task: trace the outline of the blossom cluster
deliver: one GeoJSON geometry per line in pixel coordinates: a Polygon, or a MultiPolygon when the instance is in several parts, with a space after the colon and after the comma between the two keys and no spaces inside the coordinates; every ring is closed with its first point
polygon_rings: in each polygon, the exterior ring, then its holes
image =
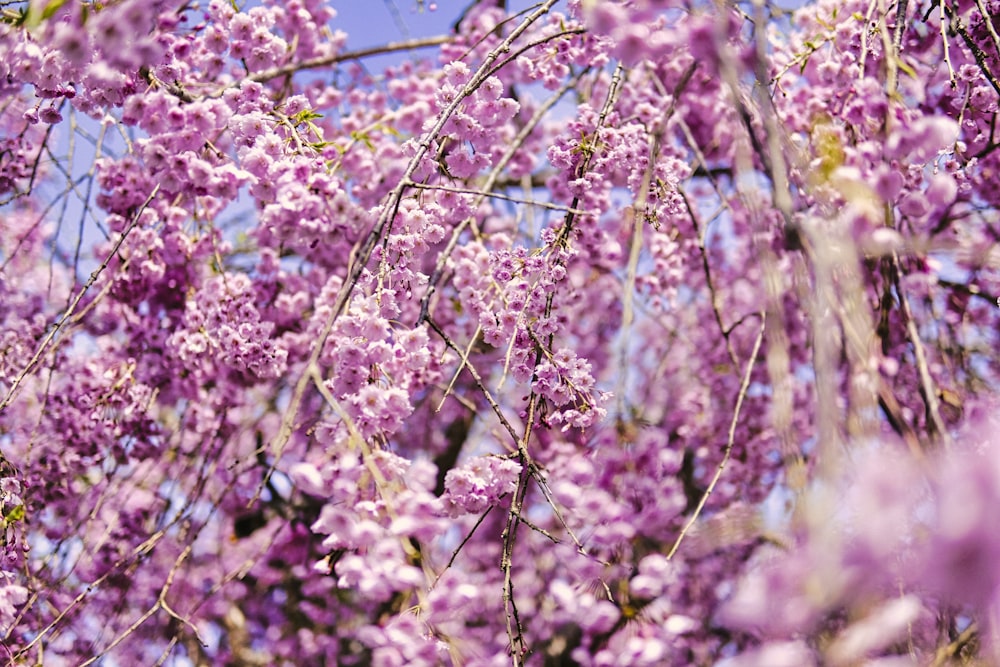
{"type": "Polygon", "coordinates": [[[497,503],[502,497],[512,495],[517,489],[517,478],[521,471],[521,466],[512,460],[498,457],[489,456],[474,458],[463,466],[449,470],[445,477],[445,502],[449,512],[454,514],[473,513],[480,513],[497,503]]]}
{"type": "Polygon", "coordinates": [[[274,329],[273,322],[262,322],[253,300],[254,294],[250,279],[242,274],[219,276],[205,284],[203,290],[187,303],[183,324],[167,341],[168,346],[194,375],[213,376],[218,372],[211,360],[254,378],[278,378],[286,369],[287,351],[271,335],[274,329]]]}
{"type": "Polygon", "coordinates": [[[0,524],[0,664],[693,665],[913,664],[1000,660],[995,508],[1000,484],[992,395],[1000,389],[997,112],[1000,107],[1000,4],[995,0],[883,3],[817,0],[787,11],[774,4],[660,0],[544,0],[521,11],[505,3],[473,2],[434,36],[387,38],[384,46],[357,50],[329,1],[121,0],[114,2],[8,2],[0,11],[0,524]]]}

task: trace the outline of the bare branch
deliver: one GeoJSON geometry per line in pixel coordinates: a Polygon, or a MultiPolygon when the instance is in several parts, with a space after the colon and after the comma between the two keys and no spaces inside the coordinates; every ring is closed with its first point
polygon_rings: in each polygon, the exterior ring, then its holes
{"type": "Polygon", "coordinates": [[[747,362],[746,369],[736,399],[733,416],[729,428],[727,440],[723,453],[723,457],[719,464],[711,481],[702,496],[698,504],[687,521],[667,554],[667,559],[671,559],[675,555],[683,540],[700,515],[710,496],[718,483],[729,460],[734,445],[736,428],[738,423],[742,405],[748,391],[754,366],[763,341],[766,323],[765,313],[760,313],[761,327],[747,362]]]}
{"type": "Polygon", "coordinates": [[[36,366],[48,347],[65,324],[71,318],[84,296],[110,264],[112,260],[118,253],[127,237],[136,226],[141,215],[159,191],[160,186],[156,185],[143,203],[135,212],[128,226],[122,231],[112,249],[102,263],[90,276],[61,317],[54,323],[49,332],[38,347],[26,366],[15,376],[4,398],[0,403],[0,412],[10,405],[19,386],[24,379],[36,366]]]}
{"type": "MultiPolygon", "coordinates": [[[[332,55],[288,64],[251,75],[248,80],[259,82],[264,82],[277,78],[294,74],[304,70],[324,68],[339,63],[385,54],[439,46],[453,41],[455,37],[448,35],[413,39],[397,42],[393,42],[383,45],[339,53],[332,55]]],[[[236,82],[226,88],[239,86],[242,82],[236,82]]],[[[217,96],[221,91],[212,95],[217,96]]]]}
{"type": "MultiPolygon", "coordinates": [[[[413,176],[432,145],[460,104],[486,80],[493,65],[502,53],[506,53],[521,34],[536,21],[549,12],[558,0],[546,0],[517,26],[506,39],[489,53],[471,79],[452,101],[438,116],[435,123],[417,144],[415,152],[395,188],[391,191],[382,207],[378,220],[354,253],[352,265],[327,319],[317,337],[305,366],[307,371],[316,367],[325,344],[337,320],[343,312],[375,248],[392,223],[413,176]]],[[[271,446],[274,459],[255,495],[256,500],[278,465],[293,431],[293,424],[296,418],[309,382],[309,372],[303,372],[296,385],[277,435],[271,446]]]]}

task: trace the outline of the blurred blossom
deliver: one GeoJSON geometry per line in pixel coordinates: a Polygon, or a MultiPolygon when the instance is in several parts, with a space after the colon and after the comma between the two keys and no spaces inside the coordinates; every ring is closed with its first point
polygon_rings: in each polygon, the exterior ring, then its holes
{"type": "MultiPolygon", "coordinates": [[[[808,496],[797,535],[787,549],[773,549],[769,558],[759,554],[718,616],[719,623],[776,641],[799,636],[818,636],[836,629],[835,640],[824,648],[824,659],[831,665],[848,665],[890,649],[908,634],[913,638],[916,627],[932,625],[935,611],[941,605],[987,621],[1000,605],[1000,455],[1000,424],[994,415],[965,426],[958,441],[952,448],[936,450],[920,461],[896,444],[884,443],[851,453],[854,460],[826,490],[808,496]],[[840,617],[850,619],[845,627],[840,617]]],[[[749,653],[731,664],[778,664],[784,651],[794,651],[793,643],[763,645],[750,663],[749,653]]]]}

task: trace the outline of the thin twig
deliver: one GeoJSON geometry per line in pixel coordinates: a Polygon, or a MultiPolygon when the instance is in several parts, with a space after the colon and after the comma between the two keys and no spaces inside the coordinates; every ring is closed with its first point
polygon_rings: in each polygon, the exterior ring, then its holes
{"type": "MultiPolygon", "coordinates": [[[[465,362],[465,366],[472,376],[478,388],[482,393],[505,429],[511,436],[515,444],[519,442],[520,437],[517,432],[503,413],[498,403],[487,388],[482,378],[473,364],[465,362]]],[[[463,356],[463,352],[458,346],[433,320],[428,318],[427,321],[428,326],[439,335],[448,347],[461,356],[463,356]]]]}
{"type": "Polygon", "coordinates": [[[499,193],[469,188],[460,188],[441,185],[418,183],[420,182],[411,182],[411,187],[415,189],[430,190],[437,190],[454,193],[474,195],[485,198],[491,198],[558,211],[572,213],[579,215],[587,214],[585,210],[575,209],[562,205],[536,200],[528,200],[499,193]]]}
{"type": "MultiPolygon", "coordinates": [[[[582,74],[567,81],[562,87],[540,105],[531,118],[519,131],[510,144],[509,148],[491,170],[481,188],[481,192],[490,192],[495,185],[501,172],[522,146],[524,142],[551,109],[566,93],[575,88],[582,74]]],[[[427,290],[421,301],[421,312],[414,326],[419,326],[429,315],[430,303],[443,276],[447,261],[457,245],[461,234],[471,222],[471,219],[466,219],[456,227],[445,249],[440,253],[434,269],[428,281],[427,290]]],[[[481,194],[471,205],[474,211],[484,199],[481,194]]]]}
{"type": "Polygon", "coordinates": [[[108,255],[99,267],[92,272],[88,280],[75,297],[65,312],[54,324],[27,364],[13,380],[4,398],[0,403],[0,412],[10,405],[19,386],[24,379],[36,366],[46,350],[64,325],[74,313],[84,296],[97,280],[118,253],[127,237],[136,226],[141,215],[159,191],[160,187],[158,183],[133,216],[129,224],[122,232],[108,255]]]}
{"type": "Polygon", "coordinates": [[[455,549],[451,555],[448,562],[437,576],[429,588],[433,589],[444,574],[453,564],[462,549],[483,522],[495,506],[490,504],[482,514],[462,541],[455,549]]]}
{"type": "Polygon", "coordinates": [[[722,319],[721,310],[719,306],[720,298],[713,279],[709,263],[707,250],[705,246],[705,238],[700,228],[697,216],[684,190],[679,191],[699,240],[699,248],[702,264],[713,312],[717,325],[725,340],[727,352],[731,362],[736,366],[737,362],[736,354],[732,346],[731,335],[732,327],[726,327],[722,319]]]}
{"type": "Polygon", "coordinates": [[[651,133],[646,165],[640,187],[636,196],[631,223],[632,229],[624,290],[622,318],[622,333],[619,345],[619,363],[620,371],[616,391],[619,414],[624,414],[626,389],[628,385],[628,357],[634,320],[635,288],[646,220],[650,215],[647,210],[649,196],[653,175],[668,122],[675,110],[678,99],[689,82],[697,67],[697,61],[693,61],[689,66],[675,87],[669,104],[662,115],[659,126],[651,133]]]}
{"type": "MultiPolygon", "coordinates": [[[[942,15],[939,23],[943,52],[943,59],[947,67],[949,74],[949,81],[952,88],[956,88],[956,74],[950,56],[950,47],[947,32],[947,22],[944,20],[945,16],[945,11],[944,0],[939,0],[940,10],[942,15]]],[[[860,76],[864,76],[863,71],[860,76]]]]}
{"type": "Polygon", "coordinates": [[[0,206],[4,206],[16,199],[30,195],[32,193],[37,176],[42,155],[47,148],[47,143],[55,125],[47,125],[45,133],[41,141],[41,144],[33,162],[28,184],[27,189],[22,192],[17,191],[8,198],[0,201],[0,206]]]}
{"type": "MultiPolygon", "coordinates": [[[[25,656],[33,647],[44,639],[46,635],[62,622],[65,617],[108,579],[119,574],[127,564],[147,553],[151,552],[157,542],[161,540],[166,534],[166,530],[160,530],[127,554],[118,559],[106,572],[89,584],[74,598],[42,629],[35,634],[29,643],[15,653],[15,659],[25,656]]],[[[2,640],[6,641],[14,630],[16,626],[11,626],[2,640]]]]}
{"type": "Polygon", "coordinates": [[[152,605],[100,652],[81,664],[80,667],[85,667],[96,662],[120,644],[160,609],[164,609],[167,614],[191,628],[197,641],[203,646],[207,646],[195,627],[186,619],[182,618],[165,604],[165,594],[171,585],[176,571],[182,562],[190,553],[192,547],[190,543],[175,561],[174,565],[169,573],[156,602],[152,605]]]}
{"type": "Polygon", "coordinates": [[[976,0],[976,3],[984,23],[997,51],[998,55],[1000,55],[1000,37],[993,24],[993,16],[983,3],[983,0],[976,0]]]}
{"type": "Polygon", "coordinates": [[[187,557],[191,552],[193,548],[193,542],[188,544],[177,558],[173,566],[168,574],[164,584],[161,589],[157,601],[157,605],[165,611],[171,617],[190,628],[195,638],[202,647],[209,646],[201,636],[197,628],[188,619],[181,616],[173,610],[166,600],[166,596],[172,584],[180,565],[187,557]]]}
{"type": "Polygon", "coordinates": [[[442,396],[435,409],[435,413],[439,413],[447,400],[452,394],[455,385],[463,369],[469,362],[469,357],[478,339],[482,332],[482,327],[478,325],[476,330],[464,351],[459,352],[460,358],[460,362],[447,386],[444,390],[442,396]]]}
{"type": "MultiPolygon", "coordinates": [[[[580,554],[593,558],[568,524],[550,492],[547,483],[528,453],[526,447],[526,438],[520,438],[513,427],[503,414],[499,405],[487,388],[474,366],[463,356],[463,364],[469,371],[479,389],[504,427],[518,445],[518,455],[521,459],[522,467],[527,470],[537,483],[548,503],[553,510],[555,516],[572,540],[580,554]]],[[[438,334],[450,349],[462,356],[463,352],[458,346],[432,319],[427,319],[428,326],[438,334]]],[[[602,583],[610,596],[607,584],[602,579],[602,583]]],[[[535,401],[533,394],[530,401],[535,401]]],[[[594,559],[603,564],[599,559],[594,559]]],[[[529,424],[531,418],[529,413],[529,424]]]]}
{"type": "MultiPolygon", "coordinates": [[[[454,36],[446,35],[406,40],[401,42],[393,42],[379,46],[344,52],[333,55],[297,62],[263,71],[250,76],[249,80],[257,82],[263,82],[283,76],[294,74],[303,70],[323,68],[339,63],[378,55],[438,46],[454,41],[454,36]]],[[[229,85],[227,88],[240,86],[242,81],[229,85]]]]}
{"type": "Polygon", "coordinates": [[[375,224],[353,254],[352,265],[328,317],[317,336],[308,359],[293,392],[276,436],[271,445],[273,460],[250,503],[255,503],[276,469],[293,432],[293,427],[310,380],[309,375],[316,369],[323,349],[338,319],[344,311],[357,284],[366,269],[368,261],[383,235],[389,230],[401,204],[404,193],[409,189],[413,176],[432,145],[440,135],[448,121],[464,100],[482,85],[494,63],[530,25],[546,14],[559,0],[548,0],[517,26],[505,40],[489,53],[471,79],[439,115],[430,130],[417,142],[415,151],[399,181],[388,195],[375,224]]]}
{"type": "Polygon", "coordinates": [[[893,40],[895,57],[899,57],[906,25],[906,13],[908,5],[908,0],[899,0],[897,7],[896,21],[894,38],[893,40]]]}
{"type": "Polygon", "coordinates": [[[512,573],[513,565],[513,550],[528,482],[531,476],[526,454],[527,450],[526,446],[531,430],[530,426],[534,416],[534,409],[538,399],[533,394],[529,400],[528,419],[524,436],[519,446],[522,469],[519,475],[516,489],[513,496],[505,527],[501,535],[502,547],[501,567],[504,576],[503,593],[506,626],[513,666],[520,667],[522,659],[527,652],[527,647],[524,641],[523,631],[515,599],[512,573]]]}
{"type": "Polygon", "coordinates": [[[953,9],[942,3],[941,8],[949,19],[951,29],[961,36],[967,47],[973,55],[981,72],[999,96],[1000,94],[1000,82],[990,70],[987,64],[987,57],[981,48],[977,45],[968,32],[960,16],[953,9]]]}
{"type": "Polygon", "coordinates": [[[737,397],[732,419],[730,423],[727,440],[722,459],[719,464],[711,481],[701,497],[700,501],[677,537],[666,557],[670,559],[675,555],[683,540],[699,516],[720,479],[731,455],[735,439],[735,433],[744,399],[749,388],[753,369],[764,338],[766,323],[765,313],[761,313],[761,327],[747,362],[746,368],[737,397]]]}
{"type": "MultiPolygon", "coordinates": [[[[606,96],[593,131],[595,140],[593,146],[585,146],[581,144],[580,148],[583,154],[583,158],[575,168],[577,174],[581,176],[587,172],[598,150],[597,141],[600,130],[605,127],[607,119],[615,105],[621,85],[625,68],[620,62],[613,72],[606,96]]],[[[554,243],[554,247],[563,247],[567,241],[572,230],[575,217],[571,212],[566,217],[563,225],[554,243]]],[[[551,308],[553,294],[550,292],[546,308],[547,317],[551,308]]],[[[580,197],[575,196],[571,203],[571,208],[576,208],[580,197]]]]}
{"type": "Polygon", "coordinates": [[[547,530],[539,526],[522,515],[518,520],[532,530],[540,534],[555,544],[561,544],[561,541],[554,536],[547,530]]]}
{"type": "Polygon", "coordinates": [[[567,37],[578,34],[585,34],[587,29],[581,28],[571,28],[538,39],[525,45],[511,54],[501,62],[497,63],[489,73],[491,75],[495,73],[512,62],[525,53],[539,46],[563,37],[567,37]]]}
{"type": "Polygon", "coordinates": [[[907,335],[913,345],[914,355],[921,382],[922,391],[928,416],[937,434],[947,448],[951,443],[951,439],[945,424],[941,416],[937,388],[929,369],[928,359],[907,297],[901,283],[901,266],[897,255],[893,255],[893,278],[902,311],[906,324],[907,335]]]}

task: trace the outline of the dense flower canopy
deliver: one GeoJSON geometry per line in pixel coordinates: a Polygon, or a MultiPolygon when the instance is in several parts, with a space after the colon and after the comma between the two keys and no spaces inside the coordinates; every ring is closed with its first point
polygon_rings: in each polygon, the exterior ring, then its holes
{"type": "Polygon", "coordinates": [[[747,666],[996,664],[1000,657],[1000,420],[991,414],[1000,378],[1000,156],[996,134],[1000,79],[1000,2],[992,0],[822,0],[783,10],[780,1],[588,0],[393,4],[448,15],[450,31],[352,51],[333,4],[320,0],[33,0],[0,2],[0,660],[2,665],[710,665],[747,666]]]}

